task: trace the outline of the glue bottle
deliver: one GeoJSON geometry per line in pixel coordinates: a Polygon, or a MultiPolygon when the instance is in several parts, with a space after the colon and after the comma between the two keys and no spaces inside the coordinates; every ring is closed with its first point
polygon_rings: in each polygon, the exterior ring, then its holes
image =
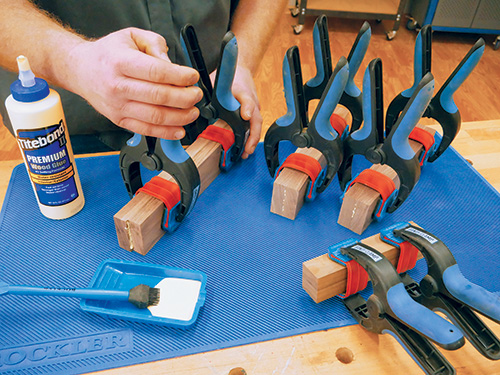
{"type": "Polygon", "coordinates": [[[31,69],[27,58],[20,55],[17,59],[19,71],[19,79],[10,85],[11,94],[6,100],[5,104],[10,119],[42,214],[51,219],[63,219],[73,216],[81,210],[85,203],[70,141],[65,118],[59,94],[50,88],[45,80],[35,77],[31,69]]]}

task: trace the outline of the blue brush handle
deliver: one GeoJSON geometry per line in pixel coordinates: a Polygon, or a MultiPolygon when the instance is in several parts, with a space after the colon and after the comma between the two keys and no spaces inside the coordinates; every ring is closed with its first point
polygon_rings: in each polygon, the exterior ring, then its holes
{"type": "Polygon", "coordinates": [[[371,29],[368,23],[366,21],[362,27],[358,38],[353,46],[347,59],[349,64],[349,74],[346,86],[345,88],[345,92],[352,97],[359,97],[361,94],[361,92],[354,82],[354,78],[357,73],[366,53],[371,37],[371,29]]]}
{"type": "Polygon", "coordinates": [[[463,341],[463,336],[460,330],[446,320],[441,317],[422,305],[416,302],[410,297],[405,288],[403,283],[399,283],[389,289],[386,296],[388,303],[395,317],[416,331],[445,348],[454,349],[463,341]]]}
{"type": "Polygon", "coordinates": [[[443,283],[450,294],[458,300],[468,305],[475,310],[490,318],[500,324],[500,296],[488,291],[482,287],[471,282],[464,277],[456,263],[446,269],[443,273],[443,283]]]}
{"type": "Polygon", "coordinates": [[[3,282],[0,282],[0,295],[5,295],[9,294],[14,295],[52,296],[68,297],[98,300],[128,301],[129,295],[129,291],[108,290],[102,289],[69,288],[61,288],[43,287],[31,286],[9,285],[3,282]]]}
{"type": "Polygon", "coordinates": [[[419,121],[430,102],[434,91],[434,80],[431,73],[427,73],[419,84],[420,89],[414,93],[388,136],[386,141],[390,142],[394,151],[401,159],[408,160],[412,159],[415,154],[409,143],[408,137],[419,121]]]}
{"type": "Polygon", "coordinates": [[[238,50],[236,37],[234,37],[225,45],[223,50],[219,69],[217,73],[218,76],[216,80],[215,94],[221,106],[228,111],[235,111],[240,108],[240,104],[232,93],[232,86],[236,69],[238,50]]]}

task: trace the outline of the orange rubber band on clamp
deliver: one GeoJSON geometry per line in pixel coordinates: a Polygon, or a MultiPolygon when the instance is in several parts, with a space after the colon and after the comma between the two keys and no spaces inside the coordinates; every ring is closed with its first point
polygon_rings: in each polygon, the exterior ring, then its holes
{"type": "Polygon", "coordinates": [[[333,129],[338,133],[339,137],[343,137],[342,136],[344,132],[347,127],[347,121],[341,116],[335,113],[333,113],[330,118],[330,123],[333,129]]]}
{"type": "Polygon", "coordinates": [[[226,167],[226,157],[227,151],[231,148],[235,141],[235,139],[233,131],[228,129],[224,129],[218,126],[214,125],[210,125],[198,136],[205,139],[219,143],[222,146],[223,150],[222,167],[226,167]]]}
{"type": "Polygon", "coordinates": [[[428,152],[433,148],[435,141],[434,137],[424,129],[417,127],[415,127],[409,135],[409,139],[413,140],[423,145],[424,151],[420,158],[420,166],[422,166],[427,158],[428,152]]]}
{"type": "Polygon", "coordinates": [[[347,270],[346,290],[344,294],[339,294],[339,297],[346,298],[366,288],[369,280],[369,277],[367,272],[359,263],[352,259],[346,262],[346,261],[330,253],[329,257],[336,262],[345,266],[347,270]]]}
{"type": "Polygon", "coordinates": [[[303,154],[299,153],[291,153],[281,165],[278,169],[276,173],[276,178],[283,168],[289,168],[300,171],[308,175],[311,180],[310,188],[307,197],[310,199],[312,199],[314,185],[318,177],[322,170],[321,164],[314,158],[308,155],[303,154]]]}
{"type": "Polygon", "coordinates": [[[382,199],[382,203],[376,215],[376,216],[380,216],[385,204],[387,200],[396,189],[396,186],[393,180],[384,174],[380,172],[376,171],[372,169],[363,170],[354,180],[353,179],[347,188],[346,191],[356,183],[360,183],[373,189],[377,191],[380,195],[382,199]]]}
{"type": "Polygon", "coordinates": [[[169,220],[169,214],[172,209],[180,202],[181,198],[181,193],[180,188],[177,183],[170,181],[164,179],[158,176],[154,176],[149,182],[147,182],[144,186],[137,190],[136,194],[140,192],[145,193],[158,199],[162,201],[166,207],[165,224],[164,223],[165,228],[168,228],[169,220]]]}
{"type": "Polygon", "coordinates": [[[400,252],[399,257],[396,268],[398,273],[402,273],[407,271],[415,267],[417,260],[419,251],[418,248],[413,245],[409,242],[405,241],[401,238],[394,235],[393,232],[396,229],[403,228],[409,224],[404,222],[402,223],[397,223],[382,230],[380,236],[381,240],[394,246],[399,248],[400,252]]]}
{"type": "Polygon", "coordinates": [[[419,250],[409,242],[405,241],[397,245],[400,249],[400,253],[397,266],[397,272],[402,273],[407,271],[415,267],[417,260],[419,250]]]}

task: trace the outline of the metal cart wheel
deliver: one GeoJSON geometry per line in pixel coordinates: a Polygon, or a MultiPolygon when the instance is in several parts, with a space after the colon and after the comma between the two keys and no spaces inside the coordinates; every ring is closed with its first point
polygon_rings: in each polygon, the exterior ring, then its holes
{"type": "Polygon", "coordinates": [[[294,8],[290,9],[291,16],[293,17],[297,17],[299,15],[300,11],[298,6],[297,4],[294,8]]]}
{"type": "Polygon", "coordinates": [[[417,21],[411,18],[407,21],[406,26],[407,29],[412,31],[417,29],[418,24],[417,21]]]}
{"type": "Polygon", "coordinates": [[[386,36],[387,40],[393,40],[396,35],[396,31],[394,30],[392,30],[388,32],[387,31],[386,36]]]}
{"type": "Polygon", "coordinates": [[[500,34],[499,37],[498,35],[493,43],[493,48],[494,50],[498,50],[500,47],[500,34]]]}
{"type": "Polygon", "coordinates": [[[294,33],[298,35],[299,34],[301,33],[304,27],[304,25],[297,24],[292,26],[293,28],[294,33]]]}

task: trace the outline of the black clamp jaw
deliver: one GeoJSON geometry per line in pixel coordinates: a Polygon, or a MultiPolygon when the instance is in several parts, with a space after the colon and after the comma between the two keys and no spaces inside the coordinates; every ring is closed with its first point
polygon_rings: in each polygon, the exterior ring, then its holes
{"type": "Polygon", "coordinates": [[[179,186],[181,194],[180,208],[176,217],[176,222],[181,222],[189,213],[192,209],[198,197],[200,184],[200,178],[197,167],[182,146],[180,142],[135,134],[126,144],[122,149],[120,153],[119,162],[122,177],[130,197],[132,198],[139,188],[143,187],[140,168],[141,164],[150,170],[165,171],[171,175],[179,186]]]}
{"type": "Polygon", "coordinates": [[[431,73],[426,74],[420,81],[388,135],[384,139],[383,117],[382,61],[378,58],[371,61],[366,69],[363,84],[363,99],[364,123],[362,128],[350,134],[343,142],[344,156],[344,161],[338,172],[340,187],[344,190],[352,180],[352,163],[354,155],[364,155],[367,160],[374,164],[385,164],[391,167],[398,174],[400,181],[400,188],[393,201],[388,203],[387,212],[392,213],[403,204],[418,181],[420,176],[420,166],[417,158],[409,143],[408,137],[417,124],[431,100],[434,88],[434,80],[431,73]]]}
{"type": "Polygon", "coordinates": [[[190,137],[195,138],[209,125],[220,119],[226,122],[231,128],[234,134],[235,141],[229,152],[229,166],[239,160],[244,149],[250,130],[250,122],[242,119],[240,111],[242,107],[232,93],[232,86],[235,74],[237,63],[238,48],[236,38],[232,32],[228,31],[222,41],[219,61],[214,85],[213,87],[203,58],[194,27],[189,24],[183,27],[181,31],[181,44],[189,65],[200,73],[200,79],[197,85],[202,89],[203,97],[197,105],[200,111],[200,116],[196,122],[191,128],[195,129],[190,137]]]}
{"type": "Polygon", "coordinates": [[[367,272],[372,281],[373,289],[373,294],[366,300],[358,293],[345,298],[343,302],[356,321],[367,330],[378,334],[387,333],[393,336],[399,342],[426,374],[455,374],[455,369],[435,347],[431,341],[448,350],[454,350],[463,346],[465,341],[463,336],[457,328],[447,321],[412,299],[407,292],[401,279],[396,270],[389,260],[376,250],[359,242],[353,240],[351,244],[346,244],[340,249],[342,254],[346,255],[358,262],[367,272]]]}
{"type": "MultiPolygon", "coordinates": [[[[432,99],[425,111],[423,117],[435,119],[441,126],[443,131],[443,135],[441,141],[435,151],[428,156],[428,161],[432,162],[438,158],[449,146],[459,132],[461,124],[461,118],[459,110],[454,101],[453,96],[456,91],[470,74],[481,58],[484,52],[485,42],[481,37],[474,45],[451,74],[435,96],[432,99]]],[[[432,29],[430,25],[427,25],[422,28],[417,37],[415,45],[414,62],[414,82],[413,86],[397,95],[390,104],[387,111],[386,120],[386,132],[389,133],[396,122],[400,114],[422,78],[431,71],[431,59],[432,29]]]]}
{"type": "MultiPolygon", "coordinates": [[[[232,32],[228,32],[224,37],[222,42],[219,63],[214,88],[211,83],[193,26],[187,24],[181,31],[181,41],[188,63],[200,73],[200,79],[197,85],[202,89],[203,97],[197,105],[200,111],[200,116],[196,122],[186,126],[186,140],[193,141],[210,124],[219,119],[224,120],[232,128],[235,139],[234,144],[229,150],[228,167],[241,158],[250,129],[249,122],[241,118],[240,109],[240,104],[233,95],[231,90],[236,68],[238,50],[236,38],[232,32]]],[[[181,193],[180,207],[177,211],[176,224],[164,229],[171,231],[176,229],[178,225],[193,208],[198,196],[200,187],[200,177],[196,166],[179,141],[168,140],[135,134],[121,150],[119,159],[121,174],[128,192],[131,198],[143,186],[140,168],[141,164],[150,170],[165,171],[173,177],[179,186],[181,193]]]]}
{"type": "Polygon", "coordinates": [[[326,116],[331,115],[337,104],[345,106],[352,115],[351,131],[358,129],[363,121],[362,100],[362,93],[355,85],[354,78],[365,55],[371,38],[371,29],[367,21],[363,24],[347,59],[341,58],[333,72],[327,21],[327,17],[323,15],[316,20],[313,30],[314,55],[316,68],[316,75],[304,84],[303,82],[298,47],[292,47],[286,53],[283,64],[283,76],[285,96],[287,107],[287,114],[276,120],[266,133],[264,144],[267,165],[271,176],[275,177],[277,169],[280,165],[279,156],[279,142],[287,140],[292,142],[296,147],[313,147],[322,152],[327,161],[325,177],[316,184],[316,193],[322,193],[330,183],[342,162],[342,154],[341,139],[349,133],[348,127],[343,134],[338,134],[334,131],[326,120],[326,116]],[[308,115],[309,101],[319,98],[320,102],[310,122],[308,115]]]}
{"type": "Polygon", "coordinates": [[[347,61],[343,56],[339,61],[323,92],[319,103],[311,120],[308,120],[298,47],[294,46],[287,50],[283,63],[283,75],[285,96],[287,107],[287,114],[276,120],[267,131],[264,142],[265,157],[270,174],[274,178],[279,165],[279,142],[287,140],[292,142],[297,147],[313,147],[322,152],[327,162],[325,179],[316,187],[319,194],[326,189],[336,173],[342,161],[342,152],[340,135],[330,126],[330,118],[346,85],[349,70],[347,61]]]}
{"type": "Polygon", "coordinates": [[[451,252],[446,245],[433,234],[420,228],[407,223],[400,223],[390,228],[392,232],[394,241],[407,241],[419,249],[428,263],[428,273],[420,282],[419,288],[414,287],[416,283],[407,275],[404,276],[405,284],[417,291],[411,295],[416,301],[432,310],[443,312],[455,324],[459,327],[470,342],[483,356],[493,360],[500,360],[500,341],[494,334],[481,320],[475,312],[482,314],[495,322],[500,324],[500,297],[486,290],[480,286],[472,283],[463,276],[451,252]]]}

